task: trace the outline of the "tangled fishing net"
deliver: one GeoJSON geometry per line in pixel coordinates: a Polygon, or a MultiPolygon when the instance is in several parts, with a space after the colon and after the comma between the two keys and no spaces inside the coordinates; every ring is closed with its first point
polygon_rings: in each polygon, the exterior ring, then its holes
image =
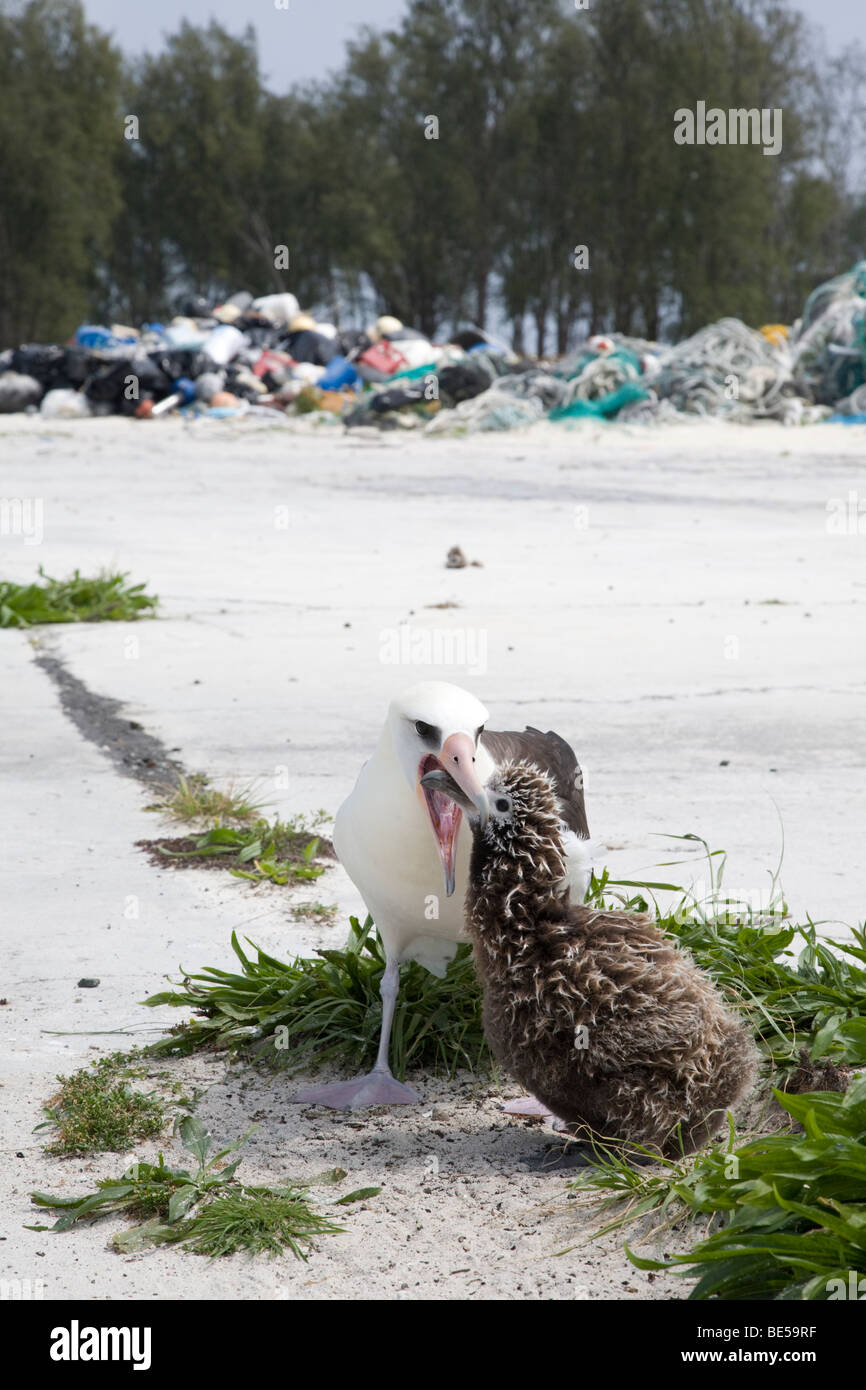
{"type": "MultiPolygon", "coordinates": [[[[841,413],[854,413],[840,409],[843,401],[848,400],[866,383],[866,261],[860,261],[848,272],[833,279],[816,289],[807,300],[799,327],[792,345],[794,374],[800,389],[818,403],[836,406],[841,413]]],[[[861,402],[858,413],[865,409],[861,402]]]]}
{"type": "Polygon", "coordinates": [[[714,416],[742,422],[760,419],[774,419],[793,422],[800,415],[797,406],[792,404],[797,394],[791,375],[791,356],[786,344],[750,328],[737,319],[726,318],[702,329],[690,338],[663,352],[651,379],[653,392],[659,401],[668,401],[680,412],[689,415],[714,416]]]}
{"type": "Polygon", "coordinates": [[[489,389],[439,416],[425,428],[429,433],[466,432],[513,428],[543,417],[564,423],[592,417],[628,423],[664,423],[700,417],[744,423],[775,421],[794,426],[828,418],[851,423],[866,420],[866,265],[865,261],[817,288],[807,300],[801,320],[789,330],[785,325],[769,324],[757,330],[730,316],[707,326],[684,341],[669,347],[619,334],[592,337],[551,370],[524,367],[493,381],[489,389]]]}
{"type": "Polygon", "coordinates": [[[523,374],[498,378],[484,393],[458,404],[453,410],[439,412],[425,428],[426,434],[457,434],[508,430],[537,422],[545,417],[548,409],[544,401],[551,397],[553,378],[542,372],[528,374],[536,379],[531,383],[525,382],[523,374]],[[549,377],[544,383],[538,381],[540,377],[549,377]]]}

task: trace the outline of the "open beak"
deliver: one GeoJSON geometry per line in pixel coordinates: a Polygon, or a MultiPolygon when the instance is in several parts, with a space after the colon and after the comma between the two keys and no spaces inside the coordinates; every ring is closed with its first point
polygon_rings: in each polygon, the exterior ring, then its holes
{"type": "Polygon", "coordinates": [[[488,797],[475,772],[475,744],[468,734],[454,733],[446,739],[438,757],[431,754],[424,757],[419,767],[419,781],[438,846],[445,876],[446,896],[454,893],[457,839],[464,809],[478,815],[482,825],[486,823],[489,813],[488,797]]]}

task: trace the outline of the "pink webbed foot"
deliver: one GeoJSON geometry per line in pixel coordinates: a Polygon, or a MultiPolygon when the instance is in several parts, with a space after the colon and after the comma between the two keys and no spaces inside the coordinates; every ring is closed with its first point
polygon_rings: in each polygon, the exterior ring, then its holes
{"type": "Polygon", "coordinates": [[[419,1103],[421,1098],[412,1088],[398,1081],[389,1071],[375,1069],[366,1075],[347,1081],[324,1084],[305,1088],[291,1098],[292,1103],[311,1105],[320,1105],[335,1109],[351,1110],[379,1106],[401,1105],[419,1103]]]}
{"type": "Polygon", "coordinates": [[[549,1122],[554,1119],[553,1113],[542,1102],[531,1096],[525,1096],[514,1100],[506,1102],[502,1107],[504,1113],[523,1118],[537,1118],[549,1122]]]}

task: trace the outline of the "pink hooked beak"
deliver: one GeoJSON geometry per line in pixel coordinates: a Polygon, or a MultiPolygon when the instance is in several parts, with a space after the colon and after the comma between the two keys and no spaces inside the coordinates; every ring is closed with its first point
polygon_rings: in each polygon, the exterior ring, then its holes
{"type": "MultiPolygon", "coordinates": [[[[424,775],[437,768],[444,770],[464,794],[468,806],[475,808],[483,824],[487,819],[489,812],[488,796],[478,777],[475,767],[475,742],[467,733],[453,733],[445,740],[438,756],[426,755],[419,765],[419,782],[424,775]]],[[[457,837],[462,818],[462,809],[451,797],[432,787],[420,785],[436,839],[445,875],[446,897],[454,893],[457,837]]]]}

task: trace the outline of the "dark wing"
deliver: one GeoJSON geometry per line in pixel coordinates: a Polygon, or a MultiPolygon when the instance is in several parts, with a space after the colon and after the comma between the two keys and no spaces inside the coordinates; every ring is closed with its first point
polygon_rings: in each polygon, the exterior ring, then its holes
{"type": "Polygon", "coordinates": [[[525,732],[509,731],[494,732],[485,730],[481,736],[481,742],[496,763],[501,764],[507,761],[530,761],[548,773],[553,779],[565,822],[579,838],[589,839],[589,832],[584,800],[582,774],[574,751],[564,739],[551,730],[546,733],[527,725],[525,732]]]}

